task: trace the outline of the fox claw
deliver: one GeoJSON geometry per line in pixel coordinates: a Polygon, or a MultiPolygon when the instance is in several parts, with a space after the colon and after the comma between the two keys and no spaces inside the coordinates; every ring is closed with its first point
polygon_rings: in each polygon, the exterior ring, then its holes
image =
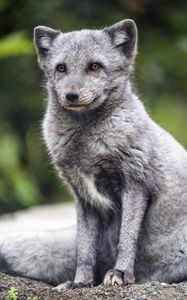
{"type": "Polygon", "coordinates": [[[135,279],[132,273],[128,272],[124,272],[119,270],[114,269],[110,269],[106,274],[103,281],[104,285],[126,285],[134,283],[135,279]]]}
{"type": "Polygon", "coordinates": [[[66,281],[68,282],[62,283],[51,289],[54,291],[61,292],[67,291],[65,290],[70,290],[83,288],[92,287],[93,285],[89,283],[76,282],[70,281],[66,281]]]}

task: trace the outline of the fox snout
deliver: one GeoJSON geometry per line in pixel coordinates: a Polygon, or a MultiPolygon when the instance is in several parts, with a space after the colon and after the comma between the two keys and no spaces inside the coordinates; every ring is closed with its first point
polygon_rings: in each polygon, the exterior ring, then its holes
{"type": "Polygon", "coordinates": [[[57,99],[61,106],[68,110],[76,111],[80,113],[81,112],[90,110],[95,108],[102,104],[106,97],[105,93],[103,92],[102,85],[99,90],[95,88],[96,84],[95,83],[92,87],[91,83],[85,80],[85,82],[81,81],[80,80],[75,82],[75,80],[70,82],[70,78],[68,78],[67,82],[62,82],[59,80],[56,85],[55,88],[57,99]]]}
{"type": "Polygon", "coordinates": [[[85,110],[87,103],[85,100],[84,95],[82,95],[78,89],[74,90],[68,90],[68,91],[64,93],[64,99],[62,99],[62,105],[67,109],[76,111],[80,111],[85,110]]]}
{"type": "MultiPolygon", "coordinates": [[[[90,90],[80,87],[82,88],[80,88],[77,86],[72,87],[74,88],[70,87],[71,88],[64,87],[64,91],[63,92],[59,97],[62,107],[63,105],[66,109],[80,111],[85,110],[90,108],[88,106],[92,103],[94,96],[90,90]]],[[[58,94],[58,89],[57,92],[58,94]]]]}
{"type": "Polygon", "coordinates": [[[71,103],[77,102],[75,101],[79,99],[79,94],[76,92],[67,92],[65,96],[67,101],[69,101],[70,103],[73,102],[71,103]]]}

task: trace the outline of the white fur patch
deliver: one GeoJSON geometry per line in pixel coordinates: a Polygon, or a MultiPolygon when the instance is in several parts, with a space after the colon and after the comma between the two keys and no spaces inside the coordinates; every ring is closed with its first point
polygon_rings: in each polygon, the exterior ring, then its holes
{"type": "Polygon", "coordinates": [[[118,32],[116,36],[114,37],[114,41],[115,45],[120,45],[124,43],[128,40],[128,37],[123,33],[125,32],[118,32]]]}
{"type": "Polygon", "coordinates": [[[45,36],[41,38],[41,46],[44,48],[48,49],[50,46],[51,41],[50,41],[49,37],[45,36]]]}
{"type": "Polygon", "coordinates": [[[94,179],[93,175],[92,177],[89,177],[84,174],[81,175],[81,176],[86,189],[87,193],[90,197],[93,205],[101,208],[106,209],[112,208],[112,204],[110,200],[103,195],[99,193],[95,185],[94,179]]]}

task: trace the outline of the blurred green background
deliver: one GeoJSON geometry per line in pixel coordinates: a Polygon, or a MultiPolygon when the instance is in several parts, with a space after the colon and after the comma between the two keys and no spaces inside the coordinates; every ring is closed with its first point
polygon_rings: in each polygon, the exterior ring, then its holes
{"type": "Polygon", "coordinates": [[[44,101],[45,95],[43,88],[44,79],[37,65],[32,38],[33,26],[44,25],[67,31],[88,27],[97,28],[112,24],[125,18],[132,18],[136,21],[139,31],[139,53],[137,58],[134,79],[134,84],[152,117],[171,133],[187,148],[187,1],[165,0],[83,0],[26,0],[0,0],[0,214],[38,204],[70,200],[71,198],[65,187],[58,178],[48,160],[46,151],[41,138],[40,127],[45,105],[44,101]]]}

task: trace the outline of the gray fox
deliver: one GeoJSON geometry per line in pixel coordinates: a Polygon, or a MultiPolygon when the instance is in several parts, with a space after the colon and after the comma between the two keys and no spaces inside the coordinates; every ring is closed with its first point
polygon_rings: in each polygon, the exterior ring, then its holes
{"type": "Polygon", "coordinates": [[[90,287],[102,283],[109,285],[151,281],[177,282],[187,279],[187,152],[171,135],[157,125],[148,115],[142,103],[133,91],[130,78],[137,50],[137,29],[133,20],[125,20],[101,30],[84,30],[65,33],[42,26],[35,27],[34,38],[39,64],[47,80],[48,100],[43,125],[43,137],[53,164],[63,179],[67,182],[75,197],[77,213],[77,228],[69,231],[58,231],[17,234],[13,237],[0,238],[0,270],[6,272],[43,280],[55,284],[58,291],[80,287],[90,287]]]}

